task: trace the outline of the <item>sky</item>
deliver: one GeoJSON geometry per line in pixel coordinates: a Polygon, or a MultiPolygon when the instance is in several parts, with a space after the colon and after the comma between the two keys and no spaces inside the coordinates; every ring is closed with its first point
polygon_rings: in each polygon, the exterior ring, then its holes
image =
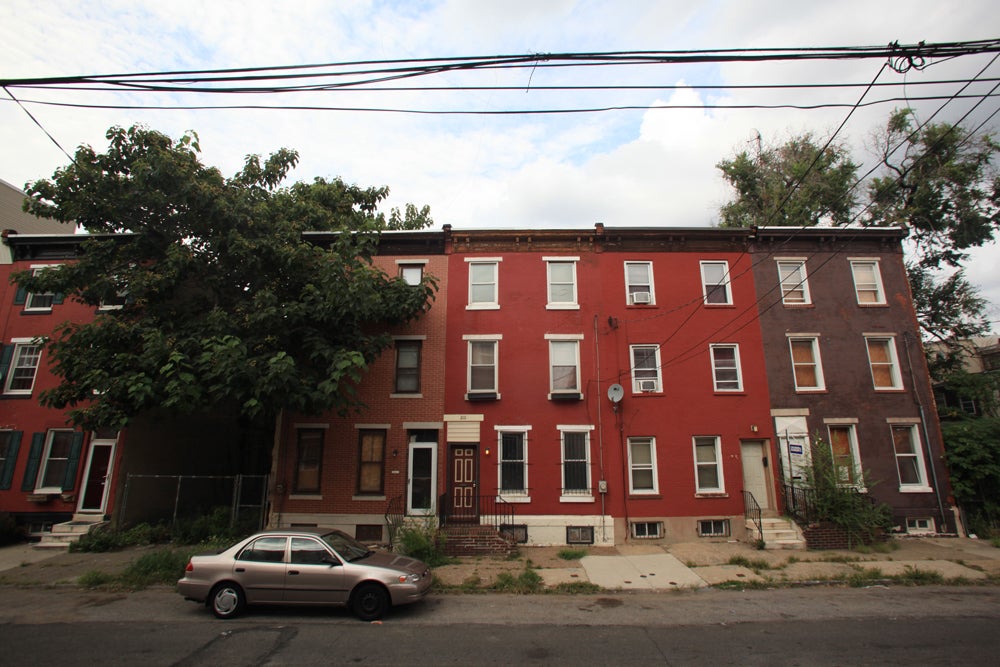
{"type": "MultiPolygon", "coordinates": [[[[203,161],[231,176],[251,153],[265,156],[285,146],[301,155],[290,181],[338,177],[361,186],[390,186],[389,206],[429,205],[435,224],[458,228],[592,228],[597,221],[609,226],[700,227],[718,223],[718,210],[733,194],[715,165],[761,141],[773,143],[806,132],[846,143],[863,173],[875,164],[870,137],[903,102],[875,104],[850,111],[857,101],[906,97],[918,118],[978,125],[1000,107],[1000,99],[936,101],[914,99],[931,93],[953,95],[963,84],[920,85],[927,81],[1000,77],[1000,65],[985,54],[965,56],[897,74],[876,60],[680,64],[593,68],[526,68],[447,73],[408,82],[449,88],[441,91],[334,91],[257,96],[114,93],[14,89],[24,108],[0,92],[0,178],[17,187],[52,174],[70,161],[56,143],[71,154],[82,143],[104,151],[108,127],[141,123],[176,138],[191,129],[199,135],[203,161]],[[27,100],[119,105],[252,104],[436,110],[500,111],[634,106],[638,109],[556,114],[408,114],[365,111],[88,109],[42,105],[27,100]],[[702,86],[822,82],[862,84],[838,89],[753,90],[702,86]],[[659,86],[640,90],[550,91],[543,86],[597,84],[659,86]],[[813,110],[718,108],[719,106],[836,103],[849,106],[813,110]],[[453,90],[469,86],[511,86],[511,90],[453,90]],[[871,81],[907,86],[864,91],[871,81]]],[[[0,5],[0,79],[297,65],[397,59],[623,51],[823,47],[955,42],[1000,38],[993,0],[883,2],[840,0],[836,2],[692,0],[356,0],[279,2],[208,0],[4,0],[0,5]]],[[[974,251],[966,274],[988,300],[995,331],[1000,329],[1000,245],[974,251]]],[[[976,83],[966,91],[985,93],[992,84],[976,83]]],[[[982,129],[1000,126],[1000,114],[982,129]]]]}

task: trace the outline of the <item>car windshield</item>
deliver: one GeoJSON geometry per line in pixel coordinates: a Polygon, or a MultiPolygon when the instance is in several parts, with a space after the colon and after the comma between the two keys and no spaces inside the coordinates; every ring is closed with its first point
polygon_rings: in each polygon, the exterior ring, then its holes
{"type": "Polygon", "coordinates": [[[328,544],[344,559],[348,561],[355,561],[363,558],[373,553],[367,547],[345,533],[338,531],[333,531],[322,536],[322,539],[328,544]]]}

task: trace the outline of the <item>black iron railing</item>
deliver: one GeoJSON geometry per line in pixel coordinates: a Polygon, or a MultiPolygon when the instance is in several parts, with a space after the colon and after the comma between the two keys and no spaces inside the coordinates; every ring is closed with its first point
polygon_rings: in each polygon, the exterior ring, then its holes
{"type": "Polygon", "coordinates": [[[389,546],[392,548],[395,546],[395,541],[399,530],[402,526],[405,519],[404,499],[402,495],[392,498],[389,502],[384,516],[387,528],[389,546]]]}
{"type": "Polygon", "coordinates": [[[508,526],[514,524],[515,512],[515,506],[494,495],[470,496],[454,496],[450,493],[446,493],[439,497],[439,521],[441,526],[445,526],[451,523],[477,523],[483,525],[491,525],[499,531],[502,526],[508,526]]]}
{"type": "MultiPolygon", "coordinates": [[[[785,512],[803,524],[815,523],[824,519],[821,509],[818,504],[815,490],[809,487],[795,486],[784,484],[784,496],[785,512]]],[[[869,494],[851,486],[844,486],[844,490],[852,493],[858,502],[877,505],[878,501],[869,494]]]]}
{"type": "Polygon", "coordinates": [[[761,546],[764,544],[762,521],[762,511],[760,506],[751,492],[744,490],[742,492],[744,504],[744,518],[753,522],[757,530],[758,541],[761,546]]]}

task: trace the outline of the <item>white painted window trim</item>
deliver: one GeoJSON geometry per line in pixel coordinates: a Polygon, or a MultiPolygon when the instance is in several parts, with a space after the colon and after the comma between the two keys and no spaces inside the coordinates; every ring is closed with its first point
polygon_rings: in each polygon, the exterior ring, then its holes
{"type": "Polygon", "coordinates": [[[783,304],[793,306],[806,306],[812,304],[805,258],[775,258],[779,281],[779,287],[781,291],[783,304]],[[782,276],[782,265],[788,266],[794,264],[800,277],[799,282],[792,283],[782,276]],[[802,289],[803,301],[788,301],[788,293],[802,289]]]}
{"type": "MultiPolygon", "coordinates": [[[[895,334],[864,333],[865,344],[873,386],[876,391],[898,391],[903,389],[902,376],[896,347],[895,334]],[[876,384],[873,361],[871,357],[870,341],[885,341],[890,359],[889,366],[892,382],[892,386],[877,386],[876,384]]],[[[883,363],[880,365],[887,365],[883,363]]]]}
{"type": "Polygon", "coordinates": [[[710,352],[712,371],[713,386],[715,392],[732,392],[734,393],[743,392],[743,388],[741,362],[739,344],[733,343],[718,343],[716,344],[710,344],[710,352]],[[734,360],[737,379],[736,378],[737,388],[726,388],[720,387],[717,375],[718,368],[715,351],[721,348],[731,348],[734,352],[734,360]]]}
{"type": "Polygon", "coordinates": [[[732,290],[729,262],[726,260],[702,260],[700,263],[700,269],[702,288],[703,304],[709,306],[731,306],[734,302],[732,290]],[[723,275],[722,282],[709,285],[705,271],[706,267],[712,265],[723,265],[723,275]],[[723,287],[725,292],[726,301],[718,303],[709,303],[708,298],[710,287],[723,287]]]}
{"type": "Polygon", "coordinates": [[[819,334],[812,334],[806,333],[802,334],[790,333],[785,335],[789,343],[789,348],[790,362],[792,366],[793,383],[796,392],[808,393],[809,392],[822,392],[826,391],[825,380],[822,363],[819,342],[820,338],[819,334]],[[797,376],[795,372],[796,364],[792,347],[792,341],[804,341],[806,340],[810,341],[813,354],[813,362],[816,372],[816,386],[811,386],[799,387],[797,376]]]}
{"type": "Polygon", "coordinates": [[[692,448],[696,495],[717,495],[726,493],[721,449],[721,437],[712,435],[697,435],[692,437],[692,448]],[[699,463],[697,456],[697,452],[698,440],[710,438],[714,440],[715,456],[715,460],[714,464],[717,471],[719,486],[718,488],[701,488],[698,476],[699,467],[703,467],[709,465],[708,463],[699,463]]]}
{"type": "Polygon", "coordinates": [[[529,476],[529,433],[533,427],[529,425],[495,425],[495,430],[497,434],[496,452],[497,468],[497,497],[505,502],[524,503],[531,503],[529,476]],[[502,439],[504,434],[519,434],[523,436],[524,455],[522,463],[524,470],[524,492],[511,491],[502,489],[502,466],[504,462],[502,455],[502,439]]]}
{"type": "Polygon", "coordinates": [[[542,258],[546,265],[546,310],[579,310],[579,297],[577,265],[580,259],[579,257],[544,257],[542,258]],[[572,300],[563,302],[551,301],[551,290],[553,285],[552,272],[552,264],[570,264],[572,272],[572,300]]]}
{"type": "Polygon", "coordinates": [[[625,301],[626,305],[655,305],[656,301],[653,268],[653,262],[646,260],[636,260],[632,261],[626,260],[623,264],[625,283],[625,301]],[[648,276],[648,283],[635,283],[635,286],[648,285],[649,300],[649,304],[637,304],[633,302],[631,286],[633,286],[629,279],[629,267],[632,265],[642,265],[647,268],[648,276]]]}
{"type": "MultiPolygon", "coordinates": [[[[881,277],[880,258],[853,257],[848,259],[850,263],[853,282],[854,282],[856,301],[859,306],[882,306],[887,305],[886,296],[882,279],[881,277]],[[860,297],[861,291],[859,288],[858,275],[858,268],[862,266],[871,266],[872,270],[876,300],[872,302],[863,302],[860,297]]],[[[870,291],[866,284],[866,291],[870,291]]]]}
{"type": "Polygon", "coordinates": [[[467,310],[497,310],[500,308],[499,299],[499,266],[502,261],[503,257],[481,258],[480,257],[470,258],[466,257],[465,261],[469,264],[468,279],[467,310]],[[473,285],[472,264],[479,264],[492,266],[493,270],[493,277],[492,282],[494,295],[494,301],[490,302],[474,302],[472,299],[473,285]]]}
{"type": "Polygon", "coordinates": [[[565,455],[565,434],[570,433],[583,433],[585,440],[585,464],[587,489],[591,492],[585,494],[579,494],[565,495],[561,493],[559,501],[563,503],[585,503],[594,501],[593,488],[591,449],[591,433],[594,429],[594,425],[556,425],[560,435],[560,492],[566,488],[565,471],[566,460],[565,455]]]}
{"type": "Polygon", "coordinates": [[[659,344],[637,344],[629,346],[629,356],[632,391],[634,394],[663,393],[663,388],[660,349],[659,344]],[[649,369],[640,369],[636,367],[635,351],[641,348],[654,348],[655,379],[656,387],[653,392],[645,392],[640,390],[639,382],[649,378],[638,378],[636,374],[636,370],[651,370],[649,369]]]}
{"type": "Polygon", "coordinates": [[[627,449],[629,470],[628,481],[630,495],[655,495],[659,494],[656,449],[656,438],[653,436],[632,436],[627,439],[627,449]],[[637,470],[636,465],[632,459],[632,444],[639,444],[639,441],[644,441],[649,446],[651,463],[647,466],[645,463],[639,470],[651,470],[652,474],[652,489],[636,489],[634,485],[634,480],[633,473],[637,470]]]}

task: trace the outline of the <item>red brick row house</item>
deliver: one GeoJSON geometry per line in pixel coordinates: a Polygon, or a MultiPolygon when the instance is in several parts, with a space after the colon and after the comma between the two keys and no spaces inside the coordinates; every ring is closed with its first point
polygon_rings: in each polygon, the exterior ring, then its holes
{"type": "MultiPolygon", "coordinates": [[[[281,415],[271,457],[270,524],[337,526],[368,540],[387,540],[387,515],[426,516],[448,523],[492,523],[527,544],[619,544],[631,540],[754,539],[744,520],[749,505],[778,516],[799,474],[808,440],[818,435],[829,442],[848,483],[893,506],[901,531],[955,531],[940,434],[903,265],[899,230],[644,228],[607,228],[599,224],[587,230],[453,230],[384,233],[375,263],[386,272],[412,282],[433,275],[439,291],[423,317],[392,334],[395,345],[373,364],[358,389],[364,408],[342,415],[281,415]],[[877,484],[863,489],[863,468],[877,484]]],[[[66,429],[59,416],[32,412],[29,399],[3,398],[5,432],[44,433],[66,429]]],[[[105,434],[80,434],[76,462],[71,441],[65,467],[74,468],[76,494],[85,486],[93,450],[105,434]]],[[[43,320],[22,315],[11,294],[0,313],[8,347],[27,335],[10,322],[36,322],[32,335],[44,334],[43,320]]],[[[28,511],[31,492],[0,488],[0,511],[28,511]]],[[[45,501],[61,514],[79,512],[81,499],[63,488],[45,501]]],[[[31,459],[23,443],[11,458],[12,481],[30,478],[31,459]]],[[[64,302],[46,317],[88,317],[64,302]]],[[[22,238],[15,268],[27,268],[31,244],[22,238]]],[[[132,428],[117,440],[119,451],[131,448],[132,428]]],[[[40,361],[36,387],[51,381],[40,361]]],[[[113,513],[114,497],[100,511],[113,513]]]]}

